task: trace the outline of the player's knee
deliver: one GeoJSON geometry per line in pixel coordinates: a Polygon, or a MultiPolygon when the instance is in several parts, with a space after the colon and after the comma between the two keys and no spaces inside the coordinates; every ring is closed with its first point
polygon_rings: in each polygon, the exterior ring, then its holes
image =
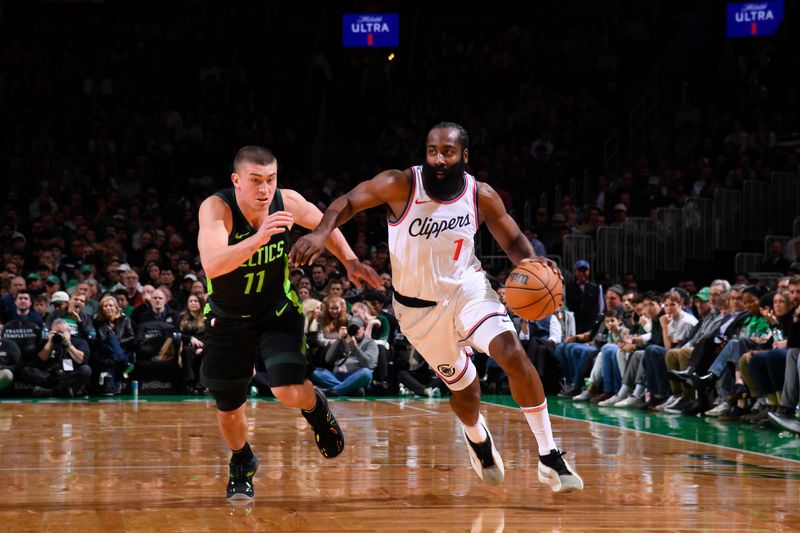
{"type": "Polygon", "coordinates": [[[303,407],[304,401],[306,395],[306,391],[303,385],[284,385],[286,386],[275,387],[271,389],[275,397],[285,405],[289,407],[303,407]]]}

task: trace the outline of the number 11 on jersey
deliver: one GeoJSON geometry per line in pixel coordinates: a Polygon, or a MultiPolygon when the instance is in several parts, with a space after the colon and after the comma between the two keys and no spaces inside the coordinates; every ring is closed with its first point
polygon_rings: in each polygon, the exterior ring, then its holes
{"type": "Polygon", "coordinates": [[[255,274],[251,273],[246,273],[245,277],[247,280],[247,284],[244,293],[246,294],[250,294],[252,287],[253,281],[256,276],[258,277],[258,283],[255,292],[260,293],[262,289],[265,275],[265,271],[263,270],[255,274]]]}

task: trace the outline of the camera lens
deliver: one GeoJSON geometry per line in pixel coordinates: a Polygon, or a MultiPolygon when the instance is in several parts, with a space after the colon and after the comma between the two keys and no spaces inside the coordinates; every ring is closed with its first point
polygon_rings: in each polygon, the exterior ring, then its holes
{"type": "Polygon", "coordinates": [[[58,332],[53,334],[52,340],[53,344],[58,345],[63,344],[64,340],[64,337],[62,333],[58,332]]]}

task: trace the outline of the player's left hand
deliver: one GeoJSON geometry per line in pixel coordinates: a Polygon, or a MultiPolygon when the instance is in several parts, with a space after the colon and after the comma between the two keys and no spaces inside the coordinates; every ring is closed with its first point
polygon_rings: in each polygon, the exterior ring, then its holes
{"type": "Polygon", "coordinates": [[[364,264],[357,260],[354,260],[345,265],[347,272],[348,278],[356,287],[361,288],[364,282],[365,282],[372,287],[375,288],[382,284],[382,280],[375,270],[370,266],[364,264]]]}

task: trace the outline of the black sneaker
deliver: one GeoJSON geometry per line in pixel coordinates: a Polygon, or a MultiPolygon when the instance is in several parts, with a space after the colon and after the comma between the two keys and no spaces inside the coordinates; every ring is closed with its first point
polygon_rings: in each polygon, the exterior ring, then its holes
{"type": "Polygon", "coordinates": [[[539,455],[538,474],[538,478],[540,482],[551,487],[552,492],[568,492],[576,490],[583,490],[584,485],[582,479],[569,465],[563,458],[564,452],[554,449],[547,455],[539,455]]]}
{"type": "Polygon", "coordinates": [[[253,458],[249,464],[242,465],[230,463],[229,466],[230,471],[229,478],[229,482],[227,488],[227,500],[250,500],[254,498],[253,477],[258,469],[259,464],[255,454],[253,458]]]}
{"type": "Polygon", "coordinates": [[[315,393],[318,399],[314,411],[308,412],[301,410],[303,416],[311,426],[315,436],[315,440],[321,454],[327,458],[333,458],[339,455],[344,449],[344,440],[342,431],[335,417],[329,408],[326,396],[323,392],[315,387],[315,393]]]}

